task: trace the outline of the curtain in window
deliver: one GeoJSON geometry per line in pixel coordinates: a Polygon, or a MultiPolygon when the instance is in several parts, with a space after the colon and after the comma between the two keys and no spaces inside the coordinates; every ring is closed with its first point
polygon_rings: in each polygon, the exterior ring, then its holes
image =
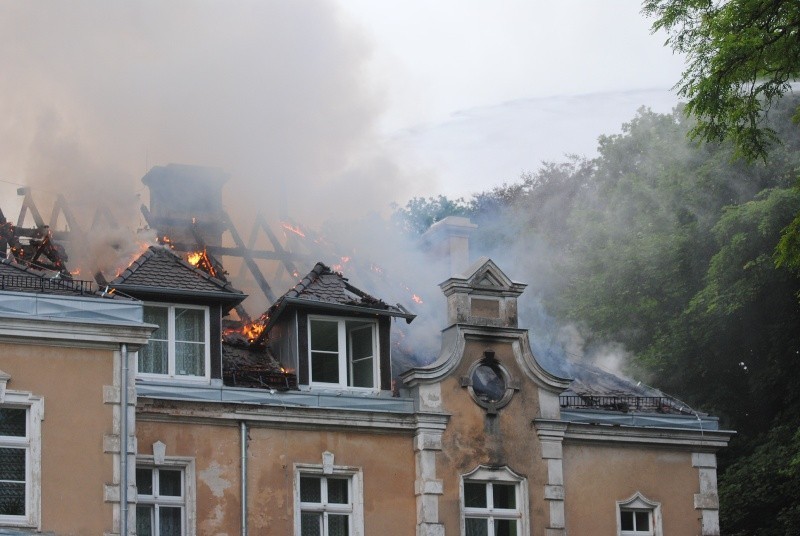
{"type": "Polygon", "coordinates": [[[163,307],[144,307],[144,322],[160,326],[151,336],[150,342],[139,351],[139,359],[138,372],[143,373],[168,374],[168,309],[163,307]]]}
{"type": "Polygon", "coordinates": [[[175,375],[184,375],[205,376],[205,315],[203,310],[195,309],[186,309],[175,307],[175,375]]]}

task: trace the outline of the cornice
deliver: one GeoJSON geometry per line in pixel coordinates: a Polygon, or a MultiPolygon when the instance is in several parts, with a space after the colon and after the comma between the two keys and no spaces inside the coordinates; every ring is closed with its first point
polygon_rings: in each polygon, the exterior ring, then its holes
{"type": "Polygon", "coordinates": [[[641,427],[618,425],[575,423],[570,422],[567,426],[563,439],[566,444],[572,443],[607,444],[650,447],[657,448],[662,447],[677,448],[694,452],[713,452],[726,446],[735,432],[731,431],[686,429],[661,427],[641,427]]]}
{"type": "Polygon", "coordinates": [[[253,426],[264,425],[272,428],[304,430],[358,430],[376,432],[412,434],[419,428],[434,428],[443,430],[449,418],[448,414],[403,414],[334,408],[316,408],[290,407],[278,405],[261,406],[183,402],[177,403],[173,401],[166,405],[155,403],[140,396],[137,408],[137,422],[172,422],[225,425],[235,425],[239,422],[246,421],[253,426]]]}
{"type": "Polygon", "coordinates": [[[0,342],[71,347],[94,348],[118,348],[120,344],[128,344],[131,351],[135,351],[149,340],[149,336],[158,326],[140,323],[104,323],[37,317],[0,317],[0,342]]]}

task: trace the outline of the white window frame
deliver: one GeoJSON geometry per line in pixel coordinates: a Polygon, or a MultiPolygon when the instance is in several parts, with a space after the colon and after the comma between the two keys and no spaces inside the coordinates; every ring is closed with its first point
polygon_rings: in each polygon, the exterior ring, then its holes
{"type": "MultiPolygon", "coordinates": [[[[495,468],[481,465],[472,471],[461,476],[460,481],[460,535],[466,536],[466,518],[481,518],[490,520],[499,519],[516,519],[518,523],[518,534],[528,534],[530,525],[529,516],[529,505],[527,480],[522,476],[516,473],[506,466],[495,468]],[[515,485],[517,506],[515,510],[503,509],[496,509],[489,507],[491,495],[487,490],[487,508],[465,507],[465,485],[467,483],[515,485]]],[[[493,525],[490,521],[488,535],[492,536],[494,529],[493,525]]]]}
{"type": "Polygon", "coordinates": [[[41,530],[41,423],[44,417],[44,402],[42,398],[31,393],[6,389],[6,383],[11,377],[0,372],[0,406],[10,408],[26,409],[26,437],[0,436],[0,447],[10,447],[25,448],[26,452],[26,510],[23,516],[10,515],[0,515],[0,526],[26,527],[41,530]]]}
{"type": "Polygon", "coordinates": [[[183,529],[182,536],[196,536],[196,502],[195,479],[195,459],[188,457],[165,457],[157,462],[153,456],[139,455],[136,459],[136,468],[178,470],[182,471],[183,479],[182,483],[183,489],[183,497],[181,503],[171,499],[163,500],[156,499],[155,496],[141,496],[137,490],[137,504],[156,504],[168,506],[183,505],[183,529]]]}
{"type": "Polygon", "coordinates": [[[638,491],[626,500],[616,502],[617,532],[618,536],[663,536],[661,510],[661,506],[659,502],[653,501],[648,499],[638,491]],[[642,531],[638,530],[632,531],[627,530],[623,531],[621,523],[621,515],[622,511],[645,511],[649,513],[651,525],[649,531],[642,531]]]}
{"type": "Polygon", "coordinates": [[[168,370],[167,374],[139,372],[138,360],[144,350],[140,350],[137,356],[137,377],[145,379],[159,380],[168,379],[172,381],[199,382],[210,383],[210,375],[211,356],[210,347],[210,310],[209,306],[203,306],[175,303],[152,303],[145,303],[144,307],[167,309],[167,336],[168,370]],[[176,342],[175,335],[175,308],[200,310],[204,311],[204,375],[202,376],[176,374],[175,349],[176,342]]]}
{"type": "MultiPolygon", "coordinates": [[[[332,466],[294,463],[294,536],[301,536],[301,510],[331,513],[346,513],[350,515],[349,531],[348,536],[364,536],[363,491],[363,476],[361,468],[342,466],[332,466]],[[302,503],[300,499],[300,476],[309,476],[323,478],[348,478],[351,505],[330,505],[325,502],[319,503],[302,503]]],[[[322,500],[326,502],[326,497],[323,492],[322,500]]]]}
{"type": "Polygon", "coordinates": [[[365,392],[376,392],[381,390],[380,380],[381,376],[380,369],[381,360],[378,324],[376,320],[356,317],[341,317],[322,315],[308,315],[307,322],[307,342],[308,354],[307,359],[309,387],[344,389],[365,392]],[[311,342],[312,324],[315,320],[319,321],[336,322],[338,327],[338,348],[336,353],[338,357],[338,383],[314,381],[313,376],[312,358],[313,352],[311,342]],[[346,322],[354,322],[365,323],[366,325],[355,328],[351,331],[367,328],[371,328],[373,337],[373,387],[358,387],[352,386],[352,345],[350,341],[350,335],[346,328],[346,322]],[[346,371],[350,362],[350,374],[346,371]]]}

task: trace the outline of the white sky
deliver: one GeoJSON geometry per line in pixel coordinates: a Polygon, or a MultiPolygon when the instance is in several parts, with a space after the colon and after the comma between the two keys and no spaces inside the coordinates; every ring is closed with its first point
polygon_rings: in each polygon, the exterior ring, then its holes
{"type": "Polygon", "coordinates": [[[441,121],[455,111],[500,104],[511,100],[673,87],[682,71],[682,59],[663,46],[664,36],[650,34],[650,21],[640,14],[641,3],[636,0],[526,0],[483,1],[479,0],[409,0],[399,1],[341,0],[341,5],[364,29],[375,46],[371,76],[387,81],[391,105],[385,120],[388,129],[441,121]]]}
{"type": "Polygon", "coordinates": [[[360,24],[375,47],[368,75],[388,87],[388,109],[382,118],[382,128],[408,165],[415,165],[434,178],[417,195],[444,193],[451,196],[464,196],[518,177],[521,172],[535,170],[542,160],[560,160],[567,152],[594,157],[598,135],[619,132],[622,123],[631,119],[641,105],[666,113],[678,102],[671,89],[680,77],[684,61],[663,45],[666,36],[650,34],[650,21],[640,14],[639,0],[594,1],[590,0],[508,0],[492,2],[475,0],[403,1],[341,0],[342,7],[360,24]]]}
{"type": "Polygon", "coordinates": [[[664,113],[678,101],[669,90],[679,78],[683,62],[663,46],[664,35],[652,35],[636,0],[495,0],[331,0],[322,2],[244,1],[234,3],[142,0],[135,2],[81,0],[65,5],[34,0],[7,0],[0,7],[0,169],[1,208],[13,218],[16,183],[32,184],[42,192],[59,188],[88,191],[108,176],[123,177],[138,193],[146,166],[173,162],[220,166],[255,189],[251,199],[266,199],[277,190],[274,180],[286,181],[290,199],[297,192],[318,192],[307,208],[319,215],[330,196],[341,194],[336,208],[346,212],[434,194],[466,195],[519,177],[519,173],[572,152],[592,156],[598,135],[616,133],[642,104],[664,113]]]}

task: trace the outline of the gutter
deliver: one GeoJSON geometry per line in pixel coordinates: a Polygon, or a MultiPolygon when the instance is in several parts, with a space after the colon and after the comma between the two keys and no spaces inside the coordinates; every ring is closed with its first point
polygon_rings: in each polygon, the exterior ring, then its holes
{"type": "Polygon", "coordinates": [[[129,374],[128,365],[128,349],[126,343],[120,343],[121,374],[120,381],[120,536],[128,536],[128,420],[128,378],[129,374]]]}
{"type": "Polygon", "coordinates": [[[247,451],[248,447],[247,442],[248,431],[246,422],[241,420],[240,425],[241,460],[241,536],[247,536],[248,532],[248,525],[247,508],[248,504],[247,467],[247,451]]]}

